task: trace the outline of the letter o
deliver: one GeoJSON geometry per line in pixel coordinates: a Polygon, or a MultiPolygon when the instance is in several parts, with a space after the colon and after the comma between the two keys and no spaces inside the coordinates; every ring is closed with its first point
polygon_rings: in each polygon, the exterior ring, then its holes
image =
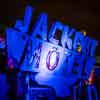
{"type": "Polygon", "coordinates": [[[46,61],[47,68],[51,71],[52,71],[57,67],[59,60],[59,52],[58,52],[55,50],[51,51],[49,51],[47,56],[46,61]],[[56,60],[54,64],[52,65],[50,64],[51,56],[53,53],[56,53],[56,60]]]}

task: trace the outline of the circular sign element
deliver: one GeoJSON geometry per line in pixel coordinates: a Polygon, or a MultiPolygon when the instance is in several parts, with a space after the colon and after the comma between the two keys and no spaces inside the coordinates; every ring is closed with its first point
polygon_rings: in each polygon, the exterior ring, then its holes
{"type": "Polygon", "coordinates": [[[52,71],[57,67],[59,60],[59,52],[57,52],[57,48],[54,48],[54,50],[49,51],[47,56],[46,61],[47,68],[51,71],[52,71]],[[53,57],[56,59],[50,59],[52,58],[52,54],[53,55],[56,54],[56,57],[53,57]],[[51,60],[55,60],[53,61],[52,62],[54,62],[53,66],[51,63],[51,61],[51,60]]]}

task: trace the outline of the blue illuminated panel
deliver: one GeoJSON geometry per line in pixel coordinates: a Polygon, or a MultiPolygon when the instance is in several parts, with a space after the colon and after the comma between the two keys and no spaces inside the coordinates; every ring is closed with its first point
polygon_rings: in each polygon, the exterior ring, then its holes
{"type": "Polygon", "coordinates": [[[42,46],[43,42],[42,41],[37,39],[32,39],[34,40],[29,40],[28,42],[28,46],[26,50],[25,58],[22,65],[21,66],[21,70],[26,71],[33,71],[31,72],[35,71],[38,72],[39,71],[40,61],[41,54],[42,50],[42,46]]]}
{"type": "Polygon", "coordinates": [[[65,54],[66,56],[65,51],[67,50],[59,46],[57,46],[48,42],[45,42],[37,39],[33,39],[32,42],[32,48],[30,44],[28,47],[29,49],[30,47],[30,51],[26,51],[30,53],[27,53],[25,60],[21,68],[23,70],[27,70],[34,71],[34,69],[37,69],[37,71],[47,73],[55,73],[59,70],[60,72],[60,66],[61,66],[63,62],[62,58],[63,60],[64,56],[65,54]],[[34,43],[35,41],[35,45],[34,43]]]}
{"type": "Polygon", "coordinates": [[[18,62],[16,63],[20,63],[21,58],[25,48],[26,42],[27,44],[28,36],[27,38],[26,34],[22,34],[22,32],[19,32],[13,29],[9,28],[6,29],[6,34],[7,38],[6,41],[7,39],[7,44],[8,58],[12,58],[18,62]]]}

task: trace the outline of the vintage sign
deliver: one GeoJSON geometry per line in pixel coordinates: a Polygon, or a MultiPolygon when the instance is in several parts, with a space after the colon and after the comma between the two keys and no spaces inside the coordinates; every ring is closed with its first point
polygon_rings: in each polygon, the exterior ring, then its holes
{"type": "MultiPolygon", "coordinates": [[[[83,75],[86,75],[84,76],[87,80],[95,63],[95,56],[94,58],[95,50],[97,45],[97,41],[89,37],[82,34],[82,32],[78,31],[74,28],[70,28],[68,25],[64,25],[64,24],[58,21],[53,22],[51,26],[50,31],[48,31],[48,17],[47,13],[43,13],[39,14],[39,15],[30,34],[31,35],[27,34],[31,21],[32,17],[32,13],[34,10],[31,6],[27,6],[25,10],[25,14],[22,22],[21,20],[16,20],[16,22],[13,28],[6,28],[7,40],[8,57],[13,59],[15,61],[16,67],[17,67],[22,71],[26,71],[37,72],[40,74],[36,76],[36,81],[40,84],[46,85],[54,87],[57,92],[57,96],[61,95],[61,91],[64,91],[66,86],[65,87],[64,83],[68,84],[68,79],[69,81],[70,86],[71,85],[79,78],[83,75]],[[57,31],[58,31],[60,30],[62,34],[59,41],[55,38],[55,34],[57,37],[57,31]],[[64,86],[61,88],[57,88],[61,85],[64,86]],[[82,49],[78,50],[79,46],[82,49]],[[62,79],[62,83],[60,80],[58,79],[62,79]],[[56,81],[54,84],[54,80],[56,81]],[[75,76],[74,78],[72,77],[75,76]]],[[[62,95],[65,95],[68,93],[66,93],[62,95]]]]}

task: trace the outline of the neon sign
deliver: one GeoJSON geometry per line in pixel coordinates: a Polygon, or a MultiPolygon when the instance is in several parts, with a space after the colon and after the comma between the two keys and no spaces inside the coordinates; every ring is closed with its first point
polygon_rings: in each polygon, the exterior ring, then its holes
{"type": "MultiPolygon", "coordinates": [[[[34,62],[33,66],[34,65],[40,66],[39,65],[41,53],[42,52],[41,49],[35,50],[39,45],[41,43],[41,47],[43,45],[45,41],[52,44],[56,45],[60,44],[59,46],[65,49],[64,54],[74,55],[72,54],[76,53],[79,54],[81,53],[85,55],[86,56],[94,56],[95,50],[97,43],[97,41],[93,39],[83,35],[82,33],[73,28],[68,27],[70,26],[65,25],[58,21],[54,22],[53,23],[50,29],[50,31],[48,31],[48,15],[45,13],[43,13],[39,14],[38,18],[34,26],[30,36],[27,34],[31,20],[32,16],[32,13],[34,9],[30,6],[27,6],[25,10],[25,12],[24,21],[22,22],[21,20],[17,20],[14,26],[14,29],[8,28],[6,29],[7,37],[8,39],[7,39],[9,44],[18,46],[17,49],[15,46],[12,46],[16,48],[9,47],[11,45],[8,45],[8,51],[9,56],[11,56],[19,63],[20,63],[22,55],[25,50],[23,49],[27,48],[28,49],[30,48],[30,51],[29,50],[28,50],[25,51],[29,51],[29,53],[25,54],[32,57],[27,57],[30,59],[28,59],[30,64],[32,64],[34,62]],[[55,34],[59,29],[62,33],[61,40],[58,40],[54,38],[56,34],[55,34]],[[12,40],[8,40],[10,37],[9,33],[10,33],[13,39],[14,37],[18,37],[17,40],[16,39],[14,43],[11,43],[12,40]],[[77,50],[79,44],[81,46],[81,50],[79,53],[77,50]],[[23,44],[21,46],[20,42],[21,43],[23,44]],[[21,49],[19,51],[18,47],[19,48],[21,49]],[[17,50],[15,53],[15,49],[17,50]],[[20,44],[19,47],[18,45],[18,44],[20,44]],[[39,36],[39,38],[38,37],[36,36],[39,36]],[[31,40],[31,45],[30,43],[31,40]],[[37,40],[39,39],[39,41],[37,40]],[[41,42],[39,42],[40,40],[41,42]],[[36,46],[35,44],[36,42],[36,46]],[[18,30],[20,31],[17,31],[18,30]],[[14,34],[15,33],[17,34],[14,34]],[[27,47],[26,46],[27,44],[27,47]],[[31,52],[31,55],[30,53],[31,52]]],[[[57,51],[55,50],[48,53],[46,59],[45,58],[47,67],[50,70],[55,69],[59,62],[59,58],[60,54],[58,52],[56,55],[55,61],[53,65],[50,65],[51,61],[50,62],[51,57],[49,56],[55,55],[53,54],[57,51]],[[49,67],[52,66],[52,68],[49,67]]]]}
{"type": "MultiPolygon", "coordinates": [[[[85,36],[79,31],[73,28],[71,28],[67,25],[65,25],[62,23],[58,21],[53,22],[53,24],[51,26],[50,31],[48,31],[48,15],[45,13],[43,13],[39,14],[38,18],[29,36],[27,33],[29,33],[28,32],[32,17],[32,13],[34,10],[31,6],[27,6],[25,10],[24,20],[23,21],[19,20],[16,20],[16,22],[14,26],[14,28],[6,28],[7,39],[7,43],[8,57],[14,59],[14,62],[15,60],[18,68],[20,66],[21,71],[29,71],[33,72],[35,71],[40,73],[41,74],[36,76],[36,81],[39,83],[44,85],[45,84],[49,85],[53,87],[58,91],[57,94],[58,95],[62,95],[60,89],[63,91],[63,88],[65,91],[65,87],[60,88],[56,87],[65,84],[62,82],[58,85],[52,81],[54,81],[56,79],[50,80],[53,75],[56,75],[56,77],[60,77],[62,76],[66,78],[67,77],[68,79],[67,75],[75,75],[78,79],[82,75],[84,74],[87,79],[88,79],[89,76],[94,64],[95,64],[95,60],[94,56],[96,47],[97,45],[97,41],[89,37],[85,36]],[[59,30],[60,30],[62,34],[60,38],[60,40],[56,39],[55,36],[59,30]],[[45,75],[43,76],[44,78],[42,78],[41,73],[45,75]],[[78,47],[82,48],[78,51],[78,47]],[[48,77],[48,75],[50,76],[51,74],[51,77],[48,77]],[[42,80],[46,78],[47,80],[42,80]]],[[[76,78],[74,79],[69,81],[71,85],[74,81],[75,82],[76,78]]],[[[66,84],[65,80],[64,81],[66,84]]]]}

